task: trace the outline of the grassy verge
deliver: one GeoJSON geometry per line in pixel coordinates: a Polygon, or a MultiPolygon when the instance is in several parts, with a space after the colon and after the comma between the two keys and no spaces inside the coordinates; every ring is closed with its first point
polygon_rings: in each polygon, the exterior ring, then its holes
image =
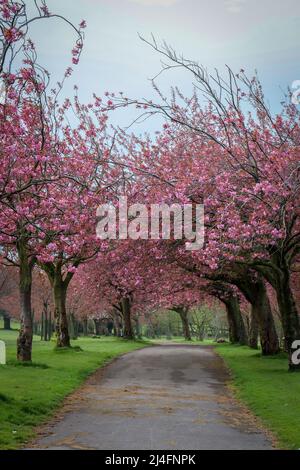
{"type": "Polygon", "coordinates": [[[81,384],[88,375],[117,356],[122,354],[146,346],[146,342],[139,341],[135,342],[110,337],[98,339],[88,338],[82,338],[72,342],[75,347],[70,350],[54,350],[55,342],[41,342],[38,337],[34,339],[33,350],[33,361],[31,365],[21,365],[15,361],[17,331],[8,331],[0,330],[0,339],[5,341],[7,348],[7,365],[0,365],[0,449],[15,449],[34,436],[34,427],[47,419],[60,404],[64,398],[68,394],[81,384]]]}
{"type": "Polygon", "coordinates": [[[232,373],[233,383],[233,387],[238,397],[249,406],[253,413],[261,418],[263,423],[278,437],[280,448],[296,449],[300,448],[300,373],[291,373],[287,371],[287,357],[283,353],[277,356],[271,357],[262,357],[258,351],[255,351],[245,346],[236,346],[225,344],[220,344],[216,346],[216,350],[225,361],[232,373]]]}
{"type": "Polygon", "coordinates": [[[210,339],[205,339],[201,341],[193,337],[191,341],[187,340],[186,341],[184,337],[172,337],[171,339],[167,337],[163,336],[162,337],[153,339],[149,339],[150,342],[155,344],[164,342],[162,343],[167,343],[171,344],[173,343],[177,344],[196,345],[213,345],[217,343],[214,340],[210,339]]]}

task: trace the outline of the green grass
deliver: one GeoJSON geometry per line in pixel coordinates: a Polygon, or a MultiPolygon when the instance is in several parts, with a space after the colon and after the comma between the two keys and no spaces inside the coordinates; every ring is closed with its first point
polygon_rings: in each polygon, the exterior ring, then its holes
{"type": "Polygon", "coordinates": [[[226,344],[220,344],[216,346],[216,350],[225,361],[232,373],[233,383],[233,388],[236,394],[241,400],[247,404],[254,414],[261,418],[262,422],[277,436],[280,448],[296,449],[300,449],[300,374],[288,372],[287,367],[288,363],[286,354],[283,353],[277,356],[269,357],[262,357],[258,351],[255,351],[245,346],[238,346],[226,344]]]}
{"type": "MultiPolygon", "coordinates": [[[[66,396],[80,385],[88,375],[120,354],[163,340],[152,340],[148,342],[137,342],[107,337],[99,339],[81,338],[73,342],[72,350],[54,350],[55,342],[41,342],[36,336],[33,347],[33,362],[28,365],[18,363],[15,358],[17,330],[8,332],[0,329],[0,338],[6,342],[8,364],[0,367],[0,449],[16,449],[34,436],[34,428],[48,419],[66,396]]],[[[284,353],[274,357],[262,357],[259,351],[254,351],[247,347],[214,343],[210,340],[186,342],[183,338],[173,338],[170,342],[200,345],[214,344],[217,352],[223,357],[232,374],[232,386],[238,398],[248,405],[254,414],[261,418],[262,422],[277,436],[280,448],[300,449],[300,374],[287,372],[287,358],[284,353]]]]}
{"type": "Polygon", "coordinates": [[[187,340],[186,341],[184,337],[172,337],[171,339],[165,336],[161,336],[163,337],[153,339],[149,339],[150,342],[155,344],[163,342],[172,344],[173,343],[177,344],[196,345],[215,345],[216,343],[214,340],[210,339],[205,339],[201,341],[193,337],[191,341],[187,340]]]}
{"type": "MultiPolygon", "coordinates": [[[[11,328],[14,329],[19,329],[20,324],[18,324],[20,323],[14,320],[11,320],[11,328]]],[[[4,328],[4,321],[2,315],[0,318],[0,330],[4,328]]]]}
{"type": "Polygon", "coordinates": [[[73,349],[54,350],[55,342],[41,342],[38,337],[34,338],[33,351],[33,362],[29,364],[20,364],[15,360],[17,331],[8,331],[0,330],[0,339],[5,341],[7,348],[7,365],[0,365],[0,449],[14,449],[19,447],[34,436],[34,427],[46,420],[61,403],[64,398],[84,381],[91,373],[117,356],[130,351],[146,346],[147,342],[139,341],[128,341],[111,337],[104,337],[100,339],[88,338],[81,338],[73,342],[73,349]]]}

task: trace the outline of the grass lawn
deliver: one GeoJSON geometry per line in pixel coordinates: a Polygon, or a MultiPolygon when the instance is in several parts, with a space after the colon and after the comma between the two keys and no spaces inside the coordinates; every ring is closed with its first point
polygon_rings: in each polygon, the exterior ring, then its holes
{"type": "Polygon", "coordinates": [[[150,342],[155,344],[160,343],[170,343],[170,344],[174,343],[178,344],[195,345],[215,345],[216,343],[214,340],[210,339],[205,339],[201,341],[193,337],[192,340],[187,340],[183,337],[172,337],[171,339],[164,336],[160,337],[162,338],[150,339],[149,340],[150,342]]]}
{"type": "MultiPolygon", "coordinates": [[[[55,342],[41,342],[38,337],[34,338],[33,353],[33,363],[28,366],[17,363],[15,358],[17,330],[8,332],[0,329],[0,338],[6,342],[8,364],[0,367],[0,449],[11,449],[18,448],[34,435],[34,427],[47,419],[59,405],[65,396],[81,384],[88,375],[120,354],[134,350],[159,341],[127,341],[111,337],[98,339],[88,338],[81,338],[73,342],[74,349],[68,350],[54,350],[55,342]]],[[[238,346],[226,344],[217,344],[210,341],[199,342],[194,340],[186,343],[183,338],[175,338],[169,342],[203,345],[214,344],[216,350],[224,359],[232,374],[232,386],[236,394],[263,422],[278,437],[280,448],[300,449],[300,374],[287,372],[287,358],[285,354],[272,357],[262,357],[259,351],[255,351],[245,346],[238,346]]]]}
{"type": "Polygon", "coordinates": [[[81,384],[88,375],[120,354],[144,347],[148,343],[140,341],[128,341],[111,337],[98,339],[88,338],[81,338],[73,342],[74,349],[68,350],[54,350],[55,342],[41,342],[38,337],[34,338],[33,351],[33,361],[31,365],[21,365],[15,360],[17,331],[8,331],[0,330],[0,339],[5,341],[7,348],[7,365],[0,365],[0,449],[14,449],[19,447],[30,438],[34,436],[34,427],[47,419],[59,405],[65,396],[81,384]]]}
{"type": "Polygon", "coordinates": [[[233,381],[233,387],[238,397],[247,404],[254,414],[260,417],[265,425],[278,437],[280,448],[296,449],[300,449],[300,373],[292,373],[287,371],[287,357],[283,353],[277,356],[271,357],[262,357],[258,351],[255,351],[245,346],[237,346],[225,344],[218,344],[215,349],[224,359],[232,373],[233,381]]]}

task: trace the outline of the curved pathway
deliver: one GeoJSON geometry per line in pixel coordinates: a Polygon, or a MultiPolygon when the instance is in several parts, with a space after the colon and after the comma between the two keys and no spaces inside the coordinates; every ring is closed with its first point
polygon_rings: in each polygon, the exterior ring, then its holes
{"type": "Polygon", "coordinates": [[[92,376],[81,389],[72,396],[62,415],[44,429],[34,447],[52,449],[104,449],[108,450],[135,449],[147,449],[151,450],[168,449],[192,450],[201,449],[271,449],[272,445],[264,431],[260,429],[254,417],[234,399],[226,385],[229,377],[221,359],[216,355],[211,347],[173,344],[162,344],[126,354],[92,376]]]}

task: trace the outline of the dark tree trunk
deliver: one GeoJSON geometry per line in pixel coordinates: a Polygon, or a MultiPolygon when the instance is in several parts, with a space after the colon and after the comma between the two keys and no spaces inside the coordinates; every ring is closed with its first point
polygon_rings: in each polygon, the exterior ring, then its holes
{"type": "Polygon", "coordinates": [[[97,336],[101,336],[101,320],[94,318],[95,330],[95,332],[97,336]]]}
{"type": "Polygon", "coordinates": [[[264,280],[259,276],[254,277],[252,273],[247,269],[234,279],[231,282],[237,286],[251,305],[251,311],[257,322],[258,323],[261,346],[263,355],[273,355],[279,353],[279,342],[277,334],[270,304],[264,280]]]}
{"type": "Polygon", "coordinates": [[[134,317],[135,327],[135,334],[137,338],[141,338],[141,329],[139,320],[139,316],[138,315],[134,317]]]}
{"type": "Polygon", "coordinates": [[[222,300],[225,304],[226,308],[229,327],[229,339],[231,343],[238,343],[242,345],[247,344],[247,335],[246,330],[241,313],[238,299],[234,294],[230,294],[222,300]]]}
{"type": "Polygon", "coordinates": [[[55,316],[56,323],[57,345],[58,348],[67,347],[71,346],[70,342],[70,338],[68,328],[68,323],[66,309],[66,298],[67,290],[65,285],[61,278],[60,273],[56,273],[54,280],[54,286],[53,284],[54,292],[55,316]]]}
{"type": "Polygon", "coordinates": [[[53,330],[52,319],[51,311],[49,312],[48,329],[48,340],[50,341],[52,337],[53,330]]]}
{"type": "Polygon", "coordinates": [[[189,322],[188,315],[188,309],[183,307],[178,307],[180,308],[174,308],[175,311],[179,314],[182,324],[183,335],[185,339],[185,340],[190,341],[192,340],[189,322]]]}
{"type": "Polygon", "coordinates": [[[77,321],[73,312],[72,311],[69,315],[69,334],[72,340],[76,340],[78,338],[77,331],[77,321]]]}
{"type": "Polygon", "coordinates": [[[280,281],[276,290],[278,306],[279,307],[284,335],[285,346],[287,350],[289,358],[289,370],[294,371],[300,371],[300,364],[293,364],[292,359],[292,355],[293,351],[292,346],[293,342],[300,339],[300,320],[295,301],[294,296],[290,284],[289,273],[285,272],[281,277],[280,281]]]}
{"type": "Polygon", "coordinates": [[[9,315],[10,314],[4,313],[3,317],[4,323],[4,330],[11,330],[11,319],[9,315]]]}
{"type": "Polygon", "coordinates": [[[134,334],[132,326],[131,315],[131,308],[130,299],[129,297],[125,297],[121,300],[122,314],[123,314],[124,328],[123,337],[126,339],[134,339],[134,334]]]}
{"type": "Polygon", "coordinates": [[[235,319],[234,315],[232,313],[231,309],[230,309],[228,304],[227,303],[225,304],[226,310],[228,323],[229,331],[229,339],[230,343],[234,344],[239,342],[239,337],[238,330],[235,319]]]}
{"type": "Polygon", "coordinates": [[[264,276],[266,280],[270,283],[275,290],[284,334],[284,342],[289,358],[289,370],[294,371],[300,371],[300,364],[293,364],[292,359],[293,350],[292,347],[294,341],[300,338],[300,320],[291,286],[289,262],[281,251],[276,251],[272,256],[271,262],[266,266],[256,265],[255,269],[264,276]]]}
{"type": "Polygon", "coordinates": [[[47,341],[48,341],[48,329],[49,331],[48,322],[48,313],[46,309],[44,312],[44,340],[47,341]]]}
{"type": "MultiPolygon", "coordinates": [[[[256,315],[253,314],[253,312],[252,310],[251,312],[250,324],[249,331],[249,347],[253,349],[258,349],[258,342],[259,326],[258,322],[256,318],[256,315]]],[[[253,310],[253,306],[252,309],[253,310]]]]}
{"type": "Polygon", "coordinates": [[[226,276],[218,274],[214,279],[214,282],[210,286],[209,291],[216,297],[225,305],[227,314],[229,330],[229,338],[231,343],[238,343],[242,345],[248,344],[247,332],[245,326],[240,309],[239,300],[233,289],[229,284],[234,284],[231,276],[226,275],[226,276]]]}
{"type": "Polygon", "coordinates": [[[247,267],[236,266],[230,273],[223,273],[216,276],[217,279],[230,284],[236,285],[251,305],[253,313],[259,325],[259,332],[263,355],[270,355],[277,354],[279,350],[279,343],[270,304],[267,293],[264,281],[260,275],[251,270],[247,267]]]}
{"type": "Polygon", "coordinates": [[[43,303],[43,308],[41,322],[41,340],[47,341],[50,340],[49,327],[49,322],[48,307],[48,303],[49,302],[45,301],[43,303]]]}
{"type": "Polygon", "coordinates": [[[45,340],[45,336],[44,329],[45,325],[44,318],[44,311],[42,311],[41,320],[41,341],[45,340]]]}
{"type": "Polygon", "coordinates": [[[33,327],[31,303],[32,274],[33,262],[29,259],[26,246],[26,242],[20,240],[17,245],[20,266],[19,275],[20,303],[20,329],[17,341],[17,359],[24,362],[31,361],[32,357],[32,349],[33,327]]]}
{"type": "Polygon", "coordinates": [[[119,313],[117,309],[115,308],[113,311],[113,316],[114,332],[114,336],[121,337],[122,325],[121,318],[119,313]]]}
{"type": "Polygon", "coordinates": [[[107,323],[107,334],[110,335],[111,335],[113,330],[114,324],[112,320],[108,320],[107,323]]]}
{"type": "Polygon", "coordinates": [[[106,336],[109,336],[109,331],[107,326],[107,322],[103,323],[102,321],[101,330],[102,334],[106,336]]]}
{"type": "Polygon", "coordinates": [[[84,318],[82,322],[83,328],[83,336],[88,336],[88,322],[87,318],[84,318]]]}
{"type": "Polygon", "coordinates": [[[68,271],[64,278],[63,271],[63,263],[61,260],[56,263],[41,263],[41,266],[47,274],[52,287],[54,302],[54,317],[57,340],[57,348],[67,347],[71,347],[66,306],[67,290],[70,282],[74,274],[68,271]]]}
{"type": "Polygon", "coordinates": [[[252,307],[252,314],[258,323],[260,340],[263,355],[273,355],[279,353],[279,342],[277,334],[270,304],[265,285],[265,283],[261,280],[256,281],[251,303],[252,307]]]}

